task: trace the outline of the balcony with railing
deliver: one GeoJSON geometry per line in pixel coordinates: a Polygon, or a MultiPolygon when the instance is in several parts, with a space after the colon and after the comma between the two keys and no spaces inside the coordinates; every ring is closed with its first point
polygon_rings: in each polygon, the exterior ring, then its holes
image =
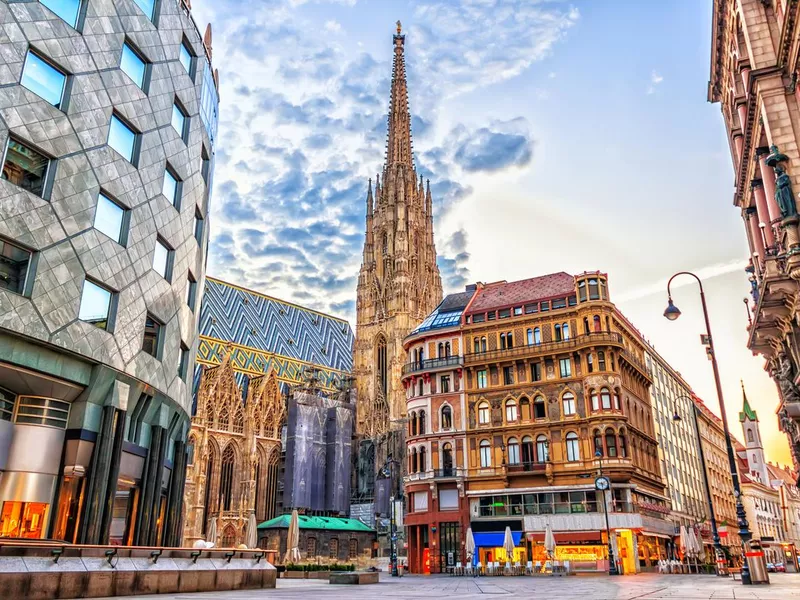
{"type": "Polygon", "coordinates": [[[636,369],[644,376],[649,380],[652,378],[649,372],[643,362],[638,359],[634,354],[627,350],[620,350],[620,357],[623,359],[636,369]]]}
{"type": "Polygon", "coordinates": [[[419,472],[417,473],[409,473],[404,478],[404,482],[407,483],[419,481],[463,478],[466,474],[466,470],[462,468],[451,467],[449,468],[433,469],[419,472]]]}
{"type": "Polygon", "coordinates": [[[596,332],[577,336],[565,340],[546,342],[537,344],[517,346],[510,348],[464,354],[464,364],[466,365],[505,360],[524,357],[532,353],[541,354],[557,354],[571,351],[584,347],[598,345],[609,345],[622,346],[622,335],[615,332],[596,332]]]}
{"type": "Polygon", "coordinates": [[[405,376],[415,372],[428,371],[450,368],[459,367],[463,365],[463,356],[448,356],[448,357],[425,359],[421,361],[416,361],[405,364],[402,368],[402,375],[405,376]]]}

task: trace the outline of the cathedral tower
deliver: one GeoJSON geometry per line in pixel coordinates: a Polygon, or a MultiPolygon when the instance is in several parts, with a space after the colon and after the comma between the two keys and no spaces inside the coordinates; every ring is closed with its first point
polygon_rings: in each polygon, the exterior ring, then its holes
{"type": "Polygon", "coordinates": [[[394,53],[385,160],[382,173],[376,177],[374,188],[370,179],[366,201],[366,234],[357,289],[357,324],[354,351],[354,366],[358,395],[358,432],[369,438],[377,438],[389,431],[391,422],[405,416],[405,394],[400,381],[401,371],[406,358],[402,345],[403,338],[430,313],[442,299],[442,284],[436,260],[430,183],[417,176],[413,155],[404,52],[404,37],[399,20],[393,37],[394,53]]]}

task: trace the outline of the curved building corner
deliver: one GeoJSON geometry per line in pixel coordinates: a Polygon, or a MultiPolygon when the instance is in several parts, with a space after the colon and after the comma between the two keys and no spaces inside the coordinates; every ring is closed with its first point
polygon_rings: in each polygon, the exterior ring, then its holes
{"type": "Polygon", "coordinates": [[[218,78],[211,65],[210,28],[202,35],[184,2],[177,1],[44,0],[40,2],[0,3],[5,35],[0,40],[6,67],[0,74],[0,139],[3,167],[0,182],[0,537],[62,540],[69,543],[131,545],[178,545],[180,538],[192,385],[208,237],[206,222],[213,172],[219,99],[218,78]]]}

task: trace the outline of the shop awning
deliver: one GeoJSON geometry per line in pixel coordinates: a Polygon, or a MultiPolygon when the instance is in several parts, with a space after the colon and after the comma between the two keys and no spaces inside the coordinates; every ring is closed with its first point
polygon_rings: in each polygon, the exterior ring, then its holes
{"type": "Polygon", "coordinates": [[[671,540],[672,536],[664,534],[646,531],[642,531],[641,533],[643,536],[654,537],[671,540]]]}
{"type": "MultiPolygon", "coordinates": [[[[476,547],[502,547],[504,541],[505,533],[503,530],[498,532],[481,532],[473,533],[473,535],[476,547]]],[[[519,546],[522,533],[512,531],[512,536],[515,546],[519,546]]]]}
{"type": "MultiPolygon", "coordinates": [[[[602,539],[601,532],[597,531],[584,531],[580,532],[554,532],[556,544],[593,543],[602,543],[602,539]]],[[[530,532],[526,534],[529,541],[544,542],[544,532],[530,532]]]]}

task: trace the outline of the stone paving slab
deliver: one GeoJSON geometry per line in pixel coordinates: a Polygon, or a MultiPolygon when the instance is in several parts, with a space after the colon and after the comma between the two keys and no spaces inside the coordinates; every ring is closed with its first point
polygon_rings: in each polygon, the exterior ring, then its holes
{"type": "Polygon", "coordinates": [[[262,600],[323,599],[338,600],[386,598],[392,600],[424,598],[457,598],[466,600],[498,598],[544,598],[548,600],[571,600],[583,598],[597,600],[800,600],[800,574],[771,574],[771,586],[744,586],[738,581],[713,576],[644,574],[615,578],[599,575],[558,578],[505,577],[485,578],[434,576],[409,576],[393,578],[381,572],[379,586],[332,586],[322,580],[278,580],[276,590],[252,590],[128,597],[124,600],[262,600]]]}

